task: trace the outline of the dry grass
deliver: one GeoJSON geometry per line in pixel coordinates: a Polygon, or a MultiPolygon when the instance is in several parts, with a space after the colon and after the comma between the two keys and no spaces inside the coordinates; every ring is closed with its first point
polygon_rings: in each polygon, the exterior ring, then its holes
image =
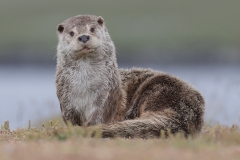
{"type": "Polygon", "coordinates": [[[101,159],[105,160],[112,159],[116,160],[121,159],[129,159],[133,160],[148,159],[177,159],[192,160],[205,159],[203,160],[214,159],[222,160],[229,159],[239,159],[240,155],[240,132],[236,126],[229,127],[217,126],[213,127],[205,126],[198,137],[185,139],[179,134],[166,139],[154,139],[150,140],[136,139],[104,139],[100,138],[100,130],[96,127],[92,128],[70,127],[59,127],[60,125],[56,123],[50,123],[49,127],[43,127],[40,129],[32,128],[30,124],[28,129],[21,129],[10,131],[9,124],[7,122],[1,127],[0,136],[0,151],[1,159],[5,160],[13,160],[17,159],[22,160],[42,159],[73,160],[82,159],[86,160],[95,159],[101,159]],[[95,137],[91,138],[93,132],[95,133],[95,137]]]}

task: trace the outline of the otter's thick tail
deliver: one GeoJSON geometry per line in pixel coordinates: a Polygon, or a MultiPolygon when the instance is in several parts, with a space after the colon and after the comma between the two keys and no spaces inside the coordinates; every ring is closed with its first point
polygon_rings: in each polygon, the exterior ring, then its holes
{"type": "Polygon", "coordinates": [[[111,138],[115,137],[134,138],[157,138],[168,135],[168,131],[169,131],[173,133],[180,130],[179,123],[178,125],[177,121],[164,115],[153,114],[149,115],[149,116],[131,120],[126,120],[121,122],[117,122],[117,123],[104,126],[102,132],[102,136],[106,138],[107,137],[111,138]]]}

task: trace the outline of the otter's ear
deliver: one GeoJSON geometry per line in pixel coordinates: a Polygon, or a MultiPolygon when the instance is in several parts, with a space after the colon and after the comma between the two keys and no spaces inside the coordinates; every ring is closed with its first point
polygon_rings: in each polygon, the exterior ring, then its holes
{"type": "Polygon", "coordinates": [[[100,15],[97,20],[98,24],[101,26],[103,26],[104,20],[100,15]]]}
{"type": "Polygon", "coordinates": [[[63,25],[61,23],[60,26],[59,24],[57,29],[59,33],[62,33],[64,29],[63,25]]]}

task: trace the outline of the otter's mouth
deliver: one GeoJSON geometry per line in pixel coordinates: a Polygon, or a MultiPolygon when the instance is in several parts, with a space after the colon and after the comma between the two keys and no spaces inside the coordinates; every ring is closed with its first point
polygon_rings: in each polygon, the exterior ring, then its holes
{"type": "Polygon", "coordinates": [[[87,47],[83,47],[82,49],[76,51],[76,53],[89,53],[94,51],[94,49],[92,48],[87,47]]]}
{"type": "Polygon", "coordinates": [[[80,50],[80,52],[83,51],[87,51],[91,49],[92,48],[84,47],[80,50]]]}

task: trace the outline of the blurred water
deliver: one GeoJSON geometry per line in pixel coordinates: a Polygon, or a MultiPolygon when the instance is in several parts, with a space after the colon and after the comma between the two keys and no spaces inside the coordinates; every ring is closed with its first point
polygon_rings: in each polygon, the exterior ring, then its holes
{"type": "Polygon", "coordinates": [[[0,124],[3,124],[4,120],[9,120],[11,129],[26,127],[28,126],[28,120],[35,121],[43,119],[52,115],[56,115],[60,114],[60,110],[58,106],[58,102],[55,91],[54,79],[55,79],[55,67],[39,67],[29,66],[17,67],[13,66],[9,67],[1,66],[0,69],[0,105],[1,109],[0,114],[0,124]]]}
{"type": "MultiPolygon", "coordinates": [[[[55,67],[44,67],[24,66],[20,67],[12,66],[0,66],[0,124],[3,124],[5,120],[9,120],[11,129],[27,127],[29,119],[34,122],[53,116],[60,115],[60,110],[58,101],[56,95],[54,80],[55,78],[55,67]]],[[[239,72],[240,66],[183,66],[165,66],[143,65],[140,67],[149,67],[170,73],[179,77],[190,83],[202,93],[206,100],[205,121],[210,124],[214,124],[218,123],[224,125],[229,125],[236,124],[240,126],[240,76],[239,72]]],[[[127,65],[123,66],[119,67],[132,67],[127,65]]]]}

